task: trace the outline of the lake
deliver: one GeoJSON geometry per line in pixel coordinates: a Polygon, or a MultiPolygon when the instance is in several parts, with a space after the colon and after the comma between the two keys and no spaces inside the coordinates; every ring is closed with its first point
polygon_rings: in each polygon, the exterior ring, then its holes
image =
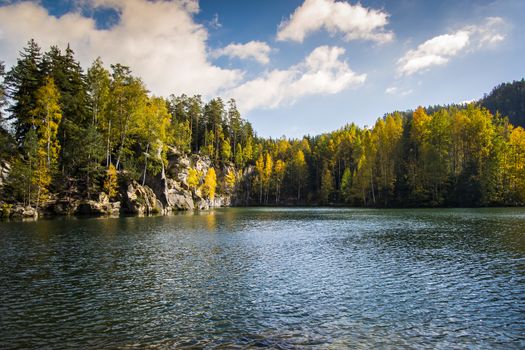
{"type": "Polygon", "coordinates": [[[274,348],[278,349],[413,348],[450,348],[525,349],[525,209],[455,209],[401,210],[348,209],[228,208],[208,212],[159,217],[134,217],[99,219],[58,219],[33,222],[0,222],[0,348],[100,349],[105,348],[274,348]]]}

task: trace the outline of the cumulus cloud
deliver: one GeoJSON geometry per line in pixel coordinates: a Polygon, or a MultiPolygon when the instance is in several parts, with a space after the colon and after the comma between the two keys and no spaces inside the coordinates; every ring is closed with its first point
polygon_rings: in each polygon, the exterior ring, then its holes
{"type": "Polygon", "coordinates": [[[268,64],[270,60],[269,55],[272,49],[267,43],[259,41],[251,41],[244,44],[239,44],[233,43],[223,48],[214,51],[212,54],[215,57],[226,56],[230,57],[234,57],[242,59],[253,59],[262,64],[268,64]]]}
{"type": "Polygon", "coordinates": [[[485,19],[484,23],[480,25],[467,26],[453,33],[440,35],[432,38],[419,45],[416,49],[408,51],[402,58],[398,60],[398,74],[404,76],[412,75],[417,72],[426,70],[432,66],[443,65],[449,62],[452,57],[456,56],[462,52],[467,52],[498,43],[504,39],[504,35],[503,31],[504,23],[503,19],[498,17],[490,17],[485,19]]]}
{"type": "Polygon", "coordinates": [[[49,14],[47,10],[36,2],[21,2],[0,7],[0,56],[9,65],[14,63],[18,52],[26,43],[29,38],[34,38],[45,50],[52,44],[63,48],[69,43],[84,67],[89,66],[97,56],[101,56],[107,64],[117,62],[130,66],[135,74],[142,77],[149,88],[156,94],[167,95],[171,93],[198,93],[208,96],[215,95],[221,89],[232,87],[242,81],[243,75],[242,71],[221,68],[208,61],[206,43],[208,36],[206,28],[194,21],[193,15],[199,11],[197,0],[158,1],[134,0],[83,0],[83,6],[94,8],[107,8],[116,10],[120,15],[119,21],[109,29],[99,29],[93,19],[82,16],[80,12],[71,12],[57,18],[49,14]]]}
{"type": "Polygon", "coordinates": [[[305,0],[303,4],[295,10],[288,20],[284,21],[280,24],[277,36],[277,40],[284,41],[289,40],[291,41],[302,42],[306,36],[323,28],[333,35],[337,33],[342,33],[347,41],[356,40],[369,40],[381,43],[387,42],[393,40],[394,34],[390,31],[386,31],[384,28],[388,23],[389,14],[384,11],[364,7],[360,4],[353,5],[344,1],[326,0],[305,0]]]}
{"type": "Polygon", "coordinates": [[[261,77],[249,81],[233,89],[229,93],[230,97],[234,97],[244,112],[258,108],[275,108],[284,104],[291,104],[303,97],[316,94],[335,94],[349,87],[362,84],[366,79],[366,74],[357,74],[351,70],[347,62],[340,59],[346,50],[339,47],[320,46],[312,51],[303,61],[284,70],[273,70],[268,72],[261,77]]]}

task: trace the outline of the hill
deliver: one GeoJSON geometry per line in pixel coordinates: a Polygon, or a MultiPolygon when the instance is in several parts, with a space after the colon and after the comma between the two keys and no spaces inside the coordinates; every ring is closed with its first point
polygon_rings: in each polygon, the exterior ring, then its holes
{"type": "Polygon", "coordinates": [[[503,83],[494,88],[490,93],[480,100],[480,104],[487,109],[493,114],[499,113],[504,116],[508,116],[510,123],[516,126],[520,126],[525,127],[525,79],[514,81],[511,83],[503,83]]]}

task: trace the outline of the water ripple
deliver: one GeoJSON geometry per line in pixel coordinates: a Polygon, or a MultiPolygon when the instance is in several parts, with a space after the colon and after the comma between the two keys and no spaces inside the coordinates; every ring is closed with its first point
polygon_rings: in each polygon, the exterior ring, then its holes
{"type": "Polygon", "coordinates": [[[0,223],[0,348],[167,349],[246,349],[265,348],[278,349],[405,348],[426,349],[482,348],[525,349],[525,209],[436,210],[268,209],[224,209],[205,214],[144,218],[57,220],[22,223],[0,223]]]}

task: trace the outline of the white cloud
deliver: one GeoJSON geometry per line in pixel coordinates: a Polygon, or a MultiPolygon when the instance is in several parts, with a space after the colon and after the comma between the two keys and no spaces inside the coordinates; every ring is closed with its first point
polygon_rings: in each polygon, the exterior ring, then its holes
{"type": "Polygon", "coordinates": [[[28,39],[33,38],[46,50],[51,44],[64,48],[69,42],[84,67],[88,67],[97,56],[101,56],[107,64],[118,62],[130,66],[135,74],[143,78],[148,87],[156,94],[165,95],[184,92],[189,94],[198,93],[208,96],[215,95],[222,89],[232,87],[242,79],[243,75],[242,71],[219,68],[208,61],[206,43],[208,36],[206,28],[194,22],[193,16],[199,9],[197,0],[159,1],[133,0],[86,0],[84,6],[111,8],[120,12],[120,21],[108,29],[98,29],[94,20],[83,16],[79,13],[68,13],[58,18],[50,15],[45,8],[35,2],[24,2],[0,7],[0,56],[9,65],[13,64],[19,51],[25,46],[28,39]]]}
{"type": "Polygon", "coordinates": [[[292,104],[299,99],[306,96],[318,94],[335,94],[349,87],[361,84],[366,80],[366,74],[357,74],[350,69],[347,62],[340,59],[346,50],[338,47],[321,46],[315,49],[301,62],[285,70],[274,70],[267,72],[264,76],[249,81],[231,90],[228,94],[237,100],[240,107],[244,112],[258,108],[275,108],[284,104],[292,104]]]}
{"type": "Polygon", "coordinates": [[[277,36],[277,40],[284,41],[289,40],[298,42],[302,42],[306,36],[321,29],[326,29],[330,34],[342,33],[347,41],[356,40],[370,40],[382,43],[393,40],[394,34],[390,31],[385,31],[384,27],[388,24],[388,20],[389,14],[384,11],[364,7],[360,4],[353,5],[344,1],[326,0],[305,0],[303,4],[295,10],[288,20],[284,21],[280,24],[277,36]]]}
{"type": "Polygon", "coordinates": [[[465,100],[458,103],[458,104],[463,105],[469,104],[477,101],[477,99],[467,99],[469,100],[465,100]]]}
{"type": "Polygon", "coordinates": [[[268,64],[270,60],[269,55],[272,49],[267,43],[259,41],[251,41],[244,44],[239,44],[233,43],[221,49],[216,50],[212,52],[212,56],[217,57],[223,56],[236,57],[242,59],[253,59],[262,64],[268,64]]]}
{"type": "Polygon", "coordinates": [[[487,46],[492,45],[504,40],[503,25],[503,19],[496,17],[490,17],[485,19],[483,24],[475,26],[467,26],[451,34],[443,34],[430,39],[421,44],[415,49],[408,51],[402,58],[398,60],[398,74],[408,76],[420,71],[424,71],[433,66],[439,65],[443,65],[449,62],[452,57],[456,56],[462,52],[469,52],[487,46]]]}
{"type": "Polygon", "coordinates": [[[412,89],[404,90],[399,89],[397,86],[389,86],[385,91],[385,93],[390,95],[405,96],[410,95],[413,91],[412,89]]]}
{"type": "Polygon", "coordinates": [[[386,94],[395,94],[398,90],[398,88],[394,86],[390,86],[392,87],[388,87],[385,91],[386,94]]]}

